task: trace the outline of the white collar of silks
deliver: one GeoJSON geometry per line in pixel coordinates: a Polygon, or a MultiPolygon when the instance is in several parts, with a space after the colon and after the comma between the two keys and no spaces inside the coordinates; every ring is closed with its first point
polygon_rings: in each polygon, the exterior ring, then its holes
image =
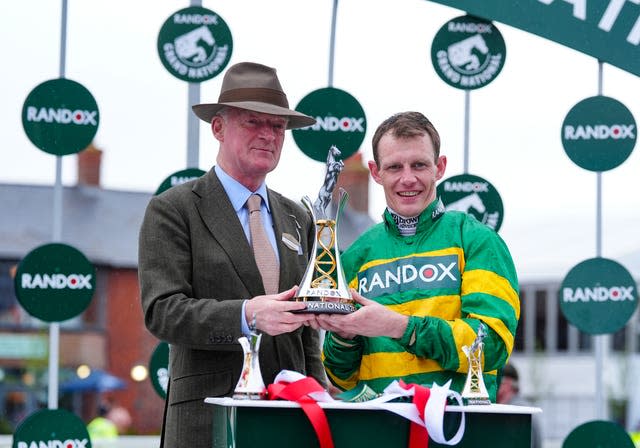
{"type": "MultiPolygon", "coordinates": [[[[459,428],[452,438],[447,441],[443,430],[443,423],[447,399],[452,397],[461,407],[463,403],[461,395],[457,392],[450,389],[451,380],[440,386],[434,382],[430,389],[430,394],[424,409],[424,420],[420,415],[419,411],[416,406],[412,406],[408,403],[389,402],[400,397],[410,397],[415,395],[415,387],[404,388],[395,380],[387,386],[379,397],[362,403],[367,406],[390,411],[426,428],[429,436],[434,442],[445,445],[457,445],[464,435],[465,427],[465,414],[462,410],[459,428]]],[[[276,377],[274,383],[286,382],[291,383],[307,377],[297,372],[283,369],[276,377]]],[[[318,402],[338,402],[325,390],[318,392],[309,392],[309,396],[318,402]]]]}

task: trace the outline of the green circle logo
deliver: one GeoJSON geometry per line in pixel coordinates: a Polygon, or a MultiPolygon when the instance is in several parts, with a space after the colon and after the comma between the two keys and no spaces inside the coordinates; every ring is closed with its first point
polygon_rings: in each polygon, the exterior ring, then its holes
{"type": "Polygon", "coordinates": [[[35,146],[45,152],[58,156],[73,154],[85,149],[92,141],[97,131],[99,122],[99,113],[97,104],[90,92],[83,85],[68,79],[61,78],[43,82],[34,88],[26,98],[22,111],[22,119],[23,127],[28,137],[35,146]]]}
{"type": "Polygon", "coordinates": [[[158,54],[163,65],[172,75],[184,81],[197,83],[211,79],[223,71],[230,60],[232,54],[233,44],[230,30],[225,21],[214,12],[206,8],[194,6],[182,9],[171,15],[164,23],[159,33],[157,43],[158,54]]]}
{"type": "Polygon", "coordinates": [[[20,304],[30,315],[47,322],[59,322],[75,317],[84,311],[92,300],[95,289],[95,268],[80,251],[68,245],[57,243],[51,243],[39,247],[30,252],[19,264],[14,281],[16,296],[20,304]]]}
{"type": "Polygon", "coordinates": [[[179,185],[184,183],[198,178],[207,173],[202,170],[194,168],[187,169],[175,172],[164,179],[156,191],[154,195],[158,195],[164,191],[174,186],[179,185]]]}
{"type": "Polygon", "coordinates": [[[576,104],[568,113],[563,123],[561,136],[564,149],[569,158],[577,165],[585,169],[598,172],[610,170],[620,165],[629,157],[635,145],[637,132],[636,123],[632,114],[620,101],[604,96],[595,96],[583,100],[576,104]]]}
{"type": "Polygon", "coordinates": [[[364,111],[359,102],[350,94],[342,90],[334,88],[324,88],[313,91],[303,98],[296,108],[297,111],[311,116],[316,119],[316,124],[307,127],[291,130],[294,140],[300,149],[308,156],[317,161],[325,162],[330,148],[333,144],[341,151],[343,160],[347,158],[358,150],[364,139],[366,131],[366,119],[364,111]]]}
{"type": "Polygon", "coordinates": [[[437,187],[437,194],[441,199],[447,211],[451,210],[464,212],[473,215],[480,221],[496,231],[498,231],[503,221],[503,204],[499,193],[491,183],[481,177],[467,174],[463,174],[450,177],[442,181],[437,187]]]}
{"type": "Polygon", "coordinates": [[[625,325],[637,307],[637,288],[633,278],[625,268],[613,260],[598,257],[586,260],[573,267],[565,278],[558,293],[561,310],[568,321],[585,333],[594,334],[604,334],[616,332],[625,325]]]}
{"type": "Polygon", "coordinates": [[[167,391],[169,380],[169,344],[165,342],[160,342],[152,354],[149,365],[149,375],[154,389],[162,399],[166,399],[167,391]]]}
{"type": "Polygon", "coordinates": [[[436,34],[432,43],[431,52],[431,59],[436,72],[441,79],[453,87],[464,90],[471,90],[483,87],[491,82],[498,76],[504,65],[506,57],[506,48],[504,40],[498,29],[489,21],[466,15],[448,21],[436,34]]]}
{"type": "Polygon", "coordinates": [[[46,409],[37,411],[30,415],[20,423],[13,436],[12,448],[52,447],[61,448],[91,448],[92,446],[88,432],[82,420],[74,414],[61,409],[55,410],[46,409]]]}
{"type": "Polygon", "coordinates": [[[609,421],[604,421],[591,421],[583,424],[575,428],[567,437],[562,444],[562,448],[583,448],[587,447],[602,448],[634,448],[635,446],[629,434],[619,424],[609,421]]]}

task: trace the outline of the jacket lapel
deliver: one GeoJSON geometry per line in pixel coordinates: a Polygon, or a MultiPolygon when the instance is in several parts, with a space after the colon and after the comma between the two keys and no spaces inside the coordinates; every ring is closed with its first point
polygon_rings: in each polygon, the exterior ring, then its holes
{"type": "Polygon", "coordinates": [[[299,264],[302,256],[283,243],[282,238],[283,233],[287,233],[293,236],[298,240],[298,244],[302,244],[300,240],[302,229],[298,228],[299,224],[292,210],[289,209],[285,203],[281,201],[279,195],[269,189],[269,200],[274,226],[276,241],[278,248],[280,263],[280,271],[279,290],[282,291],[299,282],[299,264]]]}

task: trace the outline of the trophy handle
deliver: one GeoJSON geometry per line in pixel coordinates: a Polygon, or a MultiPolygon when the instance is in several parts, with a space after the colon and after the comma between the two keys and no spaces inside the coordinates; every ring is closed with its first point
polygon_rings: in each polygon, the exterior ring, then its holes
{"type": "Polygon", "coordinates": [[[339,197],[335,220],[336,226],[336,235],[334,249],[335,247],[336,259],[336,266],[339,289],[346,289],[343,293],[343,296],[345,292],[347,297],[350,297],[348,286],[342,267],[338,242],[339,227],[340,217],[348,201],[349,195],[344,188],[340,187],[339,190],[339,197]]]}

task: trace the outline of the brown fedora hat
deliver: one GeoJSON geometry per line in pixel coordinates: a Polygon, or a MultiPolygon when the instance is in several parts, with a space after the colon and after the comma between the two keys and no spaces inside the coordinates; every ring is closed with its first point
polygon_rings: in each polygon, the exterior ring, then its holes
{"type": "Polygon", "coordinates": [[[287,117],[289,119],[287,128],[291,129],[305,127],[315,124],[316,120],[309,116],[290,109],[287,98],[279,82],[275,69],[260,64],[249,62],[242,62],[231,66],[224,75],[220,93],[217,103],[199,104],[191,106],[194,113],[201,119],[209,123],[220,109],[227,106],[263,113],[287,117]]]}

